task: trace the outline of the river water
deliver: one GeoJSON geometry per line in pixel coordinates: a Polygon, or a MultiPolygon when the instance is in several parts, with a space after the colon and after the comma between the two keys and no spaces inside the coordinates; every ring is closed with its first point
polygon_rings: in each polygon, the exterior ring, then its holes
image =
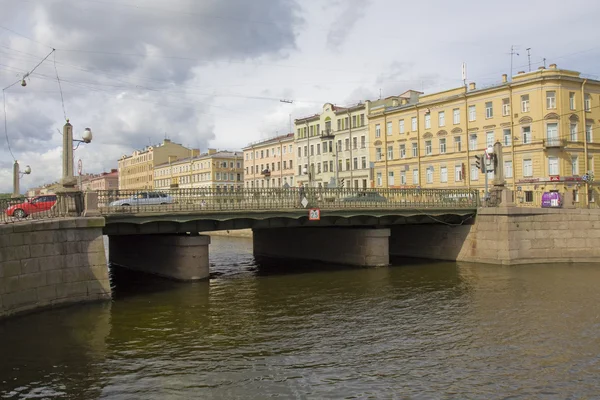
{"type": "Polygon", "coordinates": [[[110,303],[76,306],[0,321],[0,398],[95,399],[340,399],[345,398],[476,399],[600,398],[600,265],[544,265],[509,267],[441,262],[398,261],[390,268],[362,269],[307,265],[263,269],[254,265],[249,239],[213,238],[211,257],[213,275],[209,282],[183,284],[116,271],[115,276],[115,299],[110,303]]]}

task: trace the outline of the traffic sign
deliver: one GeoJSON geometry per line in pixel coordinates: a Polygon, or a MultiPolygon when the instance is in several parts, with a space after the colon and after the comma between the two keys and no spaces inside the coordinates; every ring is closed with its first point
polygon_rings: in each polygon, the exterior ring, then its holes
{"type": "Polygon", "coordinates": [[[309,210],[309,220],[312,221],[319,221],[320,219],[320,209],[316,208],[309,210]]]}

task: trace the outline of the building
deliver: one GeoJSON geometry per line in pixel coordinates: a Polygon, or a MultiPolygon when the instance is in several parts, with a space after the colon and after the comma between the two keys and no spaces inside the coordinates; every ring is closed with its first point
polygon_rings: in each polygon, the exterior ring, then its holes
{"type": "Polygon", "coordinates": [[[374,186],[378,188],[396,187],[447,188],[484,188],[484,176],[476,166],[476,156],[482,156],[486,147],[500,141],[503,146],[503,170],[507,186],[515,191],[515,199],[518,203],[538,205],[543,191],[572,192],[576,202],[596,202],[598,197],[597,188],[584,182],[583,177],[596,175],[600,150],[599,137],[593,138],[600,119],[600,81],[583,78],[578,72],[558,69],[553,63],[548,69],[543,67],[531,72],[520,72],[509,81],[507,75],[502,75],[502,83],[488,87],[477,89],[475,84],[428,95],[409,96],[397,104],[372,107],[369,117],[370,129],[374,133],[371,146],[371,157],[374,163],[374,186]]]}
{"type": "Polygon", "coordinates": [[[373,101],[368,101],[347,107],[339,107],[327,102],[323,107],[321,113],[295,120],[296,173],[296,182],[311,187],[327,187],[368,188],[370,179],[370,156],[368,146],[370,139],[368,119],[372,107],[392,102],[390,99],[373,101]]]}
{"type": "Polygon", "coordinates": [[[294,134],[290,133],[265,140],[253,143],[243,148],[244,170],[244,180],[246,188],[281,187],[285,185],[294,186],[294,169],[295,165],[294,144],[294,134]]]}
{"type": "Polygon", "coordinates": [[[154,168],[159,165],[199,154],[199,150],[186,148],[180,144],[175,143],[165,138],[162,144],[147,147],[143,150],[135,150],[131,156],[124,155],[118,162],[118,168],[119,190],[140,190],[153,188],[153,184],[154,168]]]}
{"type": "Polygon", "coordinates": [[[82,189],[85,190],[95,191],[102,190],[117,190],[119,182],[117,169],[111,169],[111,172],[104,172],[91,178],[87,183],[87,189],[82,189]]]}
{"type": "Polygon", "coordinates": [[[241,152],[223,151],[218,151],[214,149],[209,149],[207,153],[198,156],[169,161],[159,165],[154,168],[154,189],[160,190],[194,188],[204,188],[220,190],[230,190],[239,189],[243,187],[243,156],[241,152]]]}

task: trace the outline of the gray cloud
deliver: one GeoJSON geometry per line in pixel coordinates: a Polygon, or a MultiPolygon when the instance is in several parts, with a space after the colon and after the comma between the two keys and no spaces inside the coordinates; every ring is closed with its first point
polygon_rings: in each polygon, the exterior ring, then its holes
{"type": "Polygon", "coordinates": [[[365,17],[366,10],[370,4],[370,0],[345,0],[341,1],[333,2],[330,7],[327,7],[325,11],[338,16],[331,21],[331,28],[327,36],[327,46],[330,50],[339,51],[339,48],[345,41],[352,32],[357,22],[361,19],[365,17]]]}

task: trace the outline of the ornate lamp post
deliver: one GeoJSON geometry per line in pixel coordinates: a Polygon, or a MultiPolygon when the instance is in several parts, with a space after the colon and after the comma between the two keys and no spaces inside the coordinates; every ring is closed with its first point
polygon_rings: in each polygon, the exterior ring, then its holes
{"type": "Polygon", "coordinates": [[[23,175],[27,175],[31,173],[31,169],[29,165],[26,166],[23,172],[20,172],[20,167],[18,161],[15,160],[13,167],[13,193],[11,197],[14,198],[20,197],[20,179],[23,175]]]}

